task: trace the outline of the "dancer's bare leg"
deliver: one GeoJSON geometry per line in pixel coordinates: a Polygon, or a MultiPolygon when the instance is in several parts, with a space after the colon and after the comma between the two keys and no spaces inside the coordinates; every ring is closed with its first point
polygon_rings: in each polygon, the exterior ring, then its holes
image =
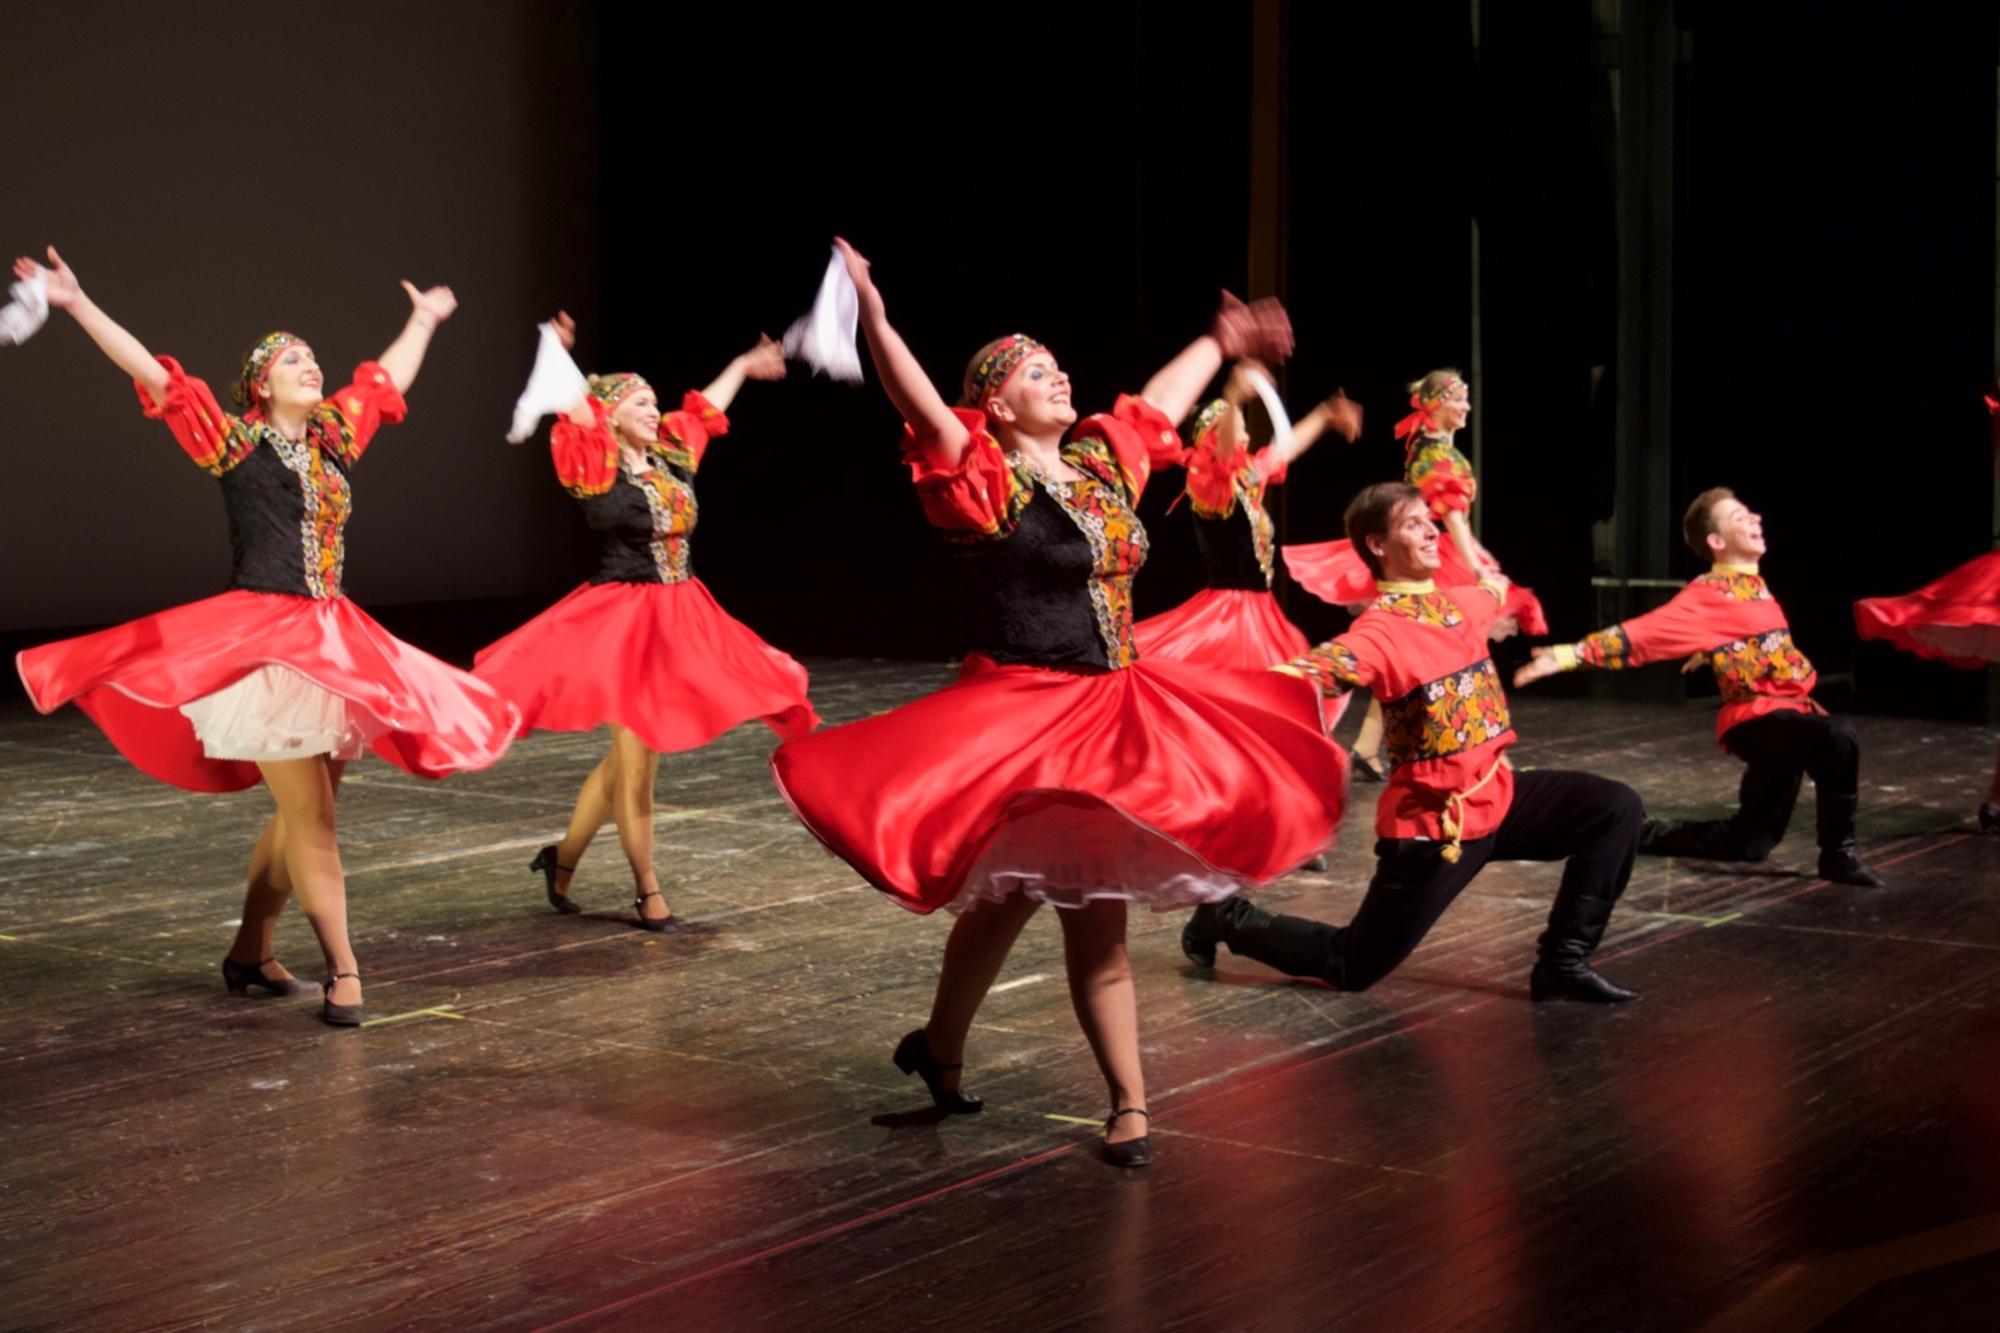
{"type": "Polygon", "coordinates": [[[638,910],[643,919],[657,921],[671,917],[671,910],[661,893],[653,862],[653,792],[659,757],[628,729],[612,723],[614,770],[612,777],[612,804],[620,841],[634,874],[635,896],[641,900],[638,910]]]}
{"type": "MultiPolygon", "coordinates": [[[[344,876],[337,847],[334,803],[338,764],[322,755],[304,759],[260,762],[258,766],[278,808],[282,826],[278,842],[290,883],[320,942],[330,973],[358,973],[358,964],[349,941],[344,876]]],[[[354,1005],[362,1002],[362,989],[358,977],[342,977],[327,996],[333,1004],[354,1005]]]]}
{"type": "MultiPolygon", "coordinates": [[[[263,976],[274,981],[289,979],[292,974],[274,959],[276,928],[284,907],[293,892],[291,876],[285,863],[283,846],[284,830],[282,815],[274,809],[253,848],[247,874],[246,895],[239,929],[227,956],[239,964],[255,966],[269,957],[274,960],[262,968],[263,976]]],[[[336,793],[346,761],[328,761],[328,771],[336,793]]]]}
{"type": "MultiPolygon", "coordinates": [[[[1059,909],[1070,992],[1076,1014],[1107,1083],[1112,1109],[1146,1109],[1147,1104],[1139,1050],[1136,991],[1126,947],[1126,903],[1115,900],[1097,900],[1079,909],[1059,909]]],[[[1107,1129],[1106,1142],[1114,1143],[1147,1135],[1147,1120],[1137,1115],[1116,1118],[1107,1129]]]]}
{"type": "Polygon", "coordinates": [[[556,886],[558,893],[565,894],[575,869],[599,830],[613,818],[617,747],[614,741],[583,783],[578,793],[565,835],[556,846],[557,871],[556,886]]]}
{"type": "MultiPolygon", "coordinates": [[[[924,1030],[932,1054],[944,1065],[961,1065],[967,1035],[977,1012],[1025,924],[1039,905],[1038,901],[1018,892],[999,902],[981,900],[958,917],[947,940],[930,1018],[924,1030]]],[[[960,1069],[946,1069],[939,1083],[954,1091],[960,1087],[960,1069]]]]}

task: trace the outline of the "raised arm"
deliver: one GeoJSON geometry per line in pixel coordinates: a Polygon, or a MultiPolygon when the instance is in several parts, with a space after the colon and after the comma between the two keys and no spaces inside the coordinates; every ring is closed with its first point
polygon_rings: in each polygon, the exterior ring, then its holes
{"type": "Polygon", "coordinates": [[[750,349],[734,358],[716,378],[702,390],[702,395],[719,411],[726,411],[746,380],[775,380],[785,378],[786,366],[782,347],[767,335],[760,335],[759,341],[750,349]]]}
{"type": "Polygon", "coordinates": [[[1293,423],[1292,435],[1288,444],[1273,444],[1272,449],[1274,464],[1287,466],[1306,451],[1329,429],[1333,429],[1351,444],[1360,434],[1363,416],[1360,406],[1345,396],[1344,391],[1337,391],[1335,395],[1317,405],[1303,417],[1293,423]]]}
{"type": "Polygon", "coordinates": [[[1149,379],[1140,395],[1171,420],[1184,418],[1225,360],[1246,356],[1261,356],[1280,361],[1290,354],[1293,342],[1289,319],[1280,303],[1271,297],[1247,304],[1225,291],[1210,331],[1194,341],[1149,379]]]}
{"type": "Polygon", "coordinates": [[[842,238],[835,241],[859,296],[859,322],[868,343],[871,359],[892,403],[923,441],[934,466],[954,469],[972,437],[964,424],[956,417],[898,333],[887,321],[883,299],[872,281],[869,262],[842,238]]]}
{"type": "MultiPolygon", "coordinates": [[[[49,306],[66,310],[119,369],[142,385],[156,405],[164,405],[169,374],[139,340],[100,309],[83,292],[75,275],[52,245],[47,248],[46,293],[49,306]]],[[[14,262],[13,271],[17,278],[29,281],[42,266],[33,260],[22,256],[14,262]]]]}
{"type": "Polygon", "coordinates": [[[377,359],[399,393],[406,393],[414,382],[436,327],[455,312],[458,303],[450,288],[442,285],[421,291],[405,279],[401,284],[411,302],[412,311],[401,333],[377,359]]]}

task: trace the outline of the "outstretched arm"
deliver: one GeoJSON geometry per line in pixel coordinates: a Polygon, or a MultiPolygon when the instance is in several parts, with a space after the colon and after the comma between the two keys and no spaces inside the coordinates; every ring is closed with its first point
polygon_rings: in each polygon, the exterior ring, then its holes
{"type": "Polygon", "coordinates": [[[1194,341],[1150,378],[1141,395],[1171,421],[1185,416],[1226,359],[1247,356],[1261,356],[1280,361],[1290,354],[1293,342],[1289,319],[1279,301],[1266,297],[1248,305],[1225,291],[1210,331],[1194,341]]]}
{"type": "Polygon", "coordinates": [[[450,288],[442,285],[421,291],[405,279],[401,284],[412,304],[411,314],[400,334],[377,359],[399,393],[406,393],[414,382],[436,327],[455,312],[458,303],[450,288]]]}
{"type": "Polygon", "coordinates": [[[784,378],[786,370],[783,348],[767,335],[761,335],[757,344],[737,357],[702,391],[702,395],[719,411],[726,411],[746,380],[775,380],[784,378]]]}
{"type": "MultiPolygon", "coordinates": [[[[47,250],[46,292],[49,306],[66,310],[119,369],[144,386],[155,405],[164,405],[169,374],[138,339],[94,304],[83,292],[75,275],[51,244],[47,250]]],[[[30,258],[19,257],[12,268],[17,278],[29,281],[42,266],[30,258]]]]}
{"type": "Polygon", "coordinates": [[[1289,445],[1273,444],[1274,462],[1281,466],[1287,466],[1306,451],[1329,429],[1335,430],[1350,443],[1358,437],[1362,424],[1362,411],[1359,405],[1346,397],[1343,390],[1316,406],[1294,424],[1289,445]]]}
{"type": "Polygon", "coordinates": [[[869,262],[842,238],[835,241],[859,296],[859,322],[867,340],[872,361],[892,403],[925,443],[933,465],[954,469],[972,437],[964,424],[954,415],[899,334],[888,322],[883,299],[872,281],[869,262]]]}

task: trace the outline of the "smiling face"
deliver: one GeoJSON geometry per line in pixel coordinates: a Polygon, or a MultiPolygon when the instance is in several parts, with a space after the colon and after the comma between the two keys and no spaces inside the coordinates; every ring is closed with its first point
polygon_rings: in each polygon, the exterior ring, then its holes
{"type": "Polygon", "coordinates": [[[1439,553],[1439,531],[1430,514],[1428,506],[1419,496],[1400,501],[1392,511],[1386,533],[1367,537],[1368,548],[1380,559],[1383,580],[1390,582],[1419,582],[1431,578],[1441,564],[1439,553]]]}
{"type": "Polygon", "coordinates": [[[1760,516],[1734,497],[1718,500],[1710,509],[1711,530],[1706,539],[1712,557],[1715,562],[1743,565],[1756,564],[1767,550],[1760,516]]]}
{"type": "Polygon", "coordinates": [[[1029,433],[1060,432],[1076,422],[1078,415],[1071,403],[1071,383],[1050,352],[1042,349],[1025,358],[1014,370],[1000,391],[986,402],[986,411],[994,420],[1029,433]]]}
{"type": "Polygon", "coordinates": [[[258,387],[258,404],[265,414],[309,412],[323,401],[323,376],[311,347],[301,342],[294,342],[284,347],[273,356],[258,387]]]}
{"type": "Polygon", "coordinates": [[[643,387],[621,399],[610,415],[610,424],[623,443],[642,448],[657,442],[661,416],[657,395],[651,387],[643,387]]]}
{"type": "Polygon", "coordinates": [[[1452,383],[1443,397],[1434,408],[1434,414],[1441,428],[1448,431],[1455,431],[1463,428],[1468,421],[1471,408],[1468,388],[1461,379],[1452,383]]]}

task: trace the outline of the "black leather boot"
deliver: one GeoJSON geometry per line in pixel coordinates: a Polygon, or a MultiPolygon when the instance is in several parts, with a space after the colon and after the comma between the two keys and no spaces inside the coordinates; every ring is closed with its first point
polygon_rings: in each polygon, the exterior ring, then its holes
{"type": "Polygon", "coordinates": [[[1640,992],[1617,985],[1595,971],[1583,960],[1558,960],[1544,959],[1537,962],[1530,976],[1531,1000],[1537,1002],[1561,1000],[1606,1004],[1630,1002],[1641,998],[1640,992]]]}
{"type": "Polygon", "coordinates": [[[1859,855],[1855,831],[1855,817],[1858,806],[1858,795],[1836,796],[1821,792],[1817,800],[1817,823],[1820,852],[1818,866],[1819,876],[1831,882],[1866,887],[1883,887],[1884,882],[1859,855]]]}
{"type": "Polygon", "coordinates": [[[1601,897],[1577,895],[1566,899],[1560,894],[1548,928],[1539,941],[1540,956],[1530,976],[1530,996],[1534,1002],[1561,1000],[1606,1004],[1630,1002],[1641,998],[1640,992],[1616,985],[1593,970],[1586,961],[1601,940],[1615,902],[1601,897]]]}

